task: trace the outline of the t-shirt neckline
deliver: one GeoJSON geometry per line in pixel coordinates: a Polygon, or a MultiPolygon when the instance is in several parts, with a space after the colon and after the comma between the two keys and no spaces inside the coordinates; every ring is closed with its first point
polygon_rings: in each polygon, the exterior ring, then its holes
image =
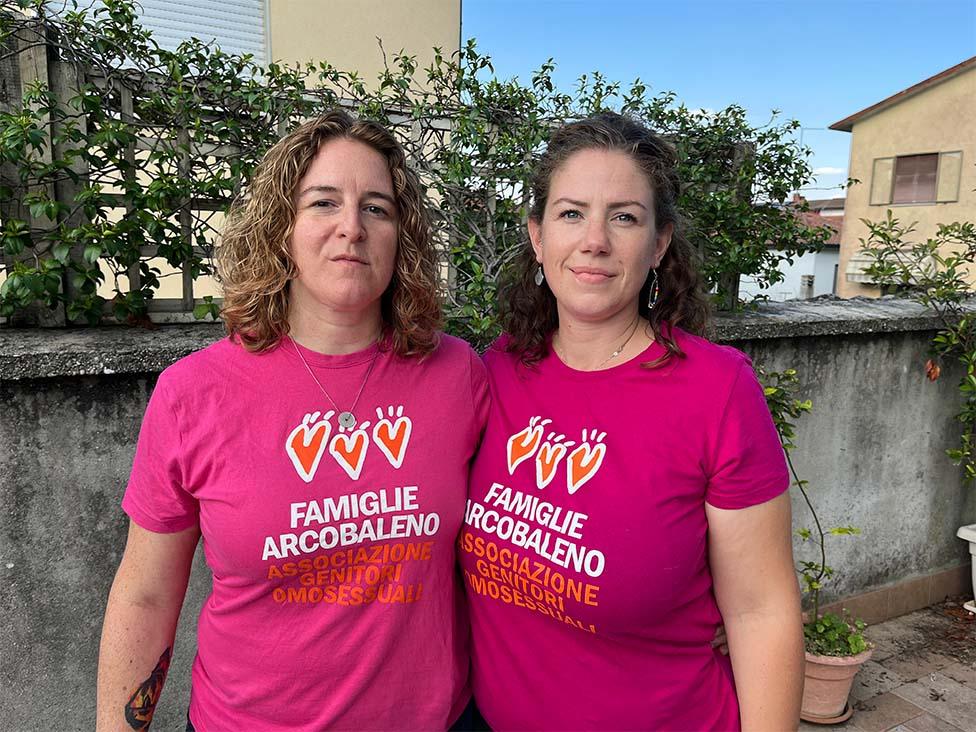
{"type": "Polygon", "coordinates": [[[284,352],[287,357],[301,366],[301,360],[299,354],[310,367],[336,369],[352,367],[373,360],[384,345],[388,337],[384,336],[364,349],[346,354],[324,354],[307,348],[301,345],[290,336],[285,336],[279,341],[278,348],[284,352]]]}
{"type": "Polygon", "coordinates": [[[666,353],[665,349],[656,338],[642,351],[633,357],[627,360],[608,368],[589,371],[576,369],[565,363],[552,346],[552,335],[548,339],[548,355],[540,361],[540,366],[551,371],[556,374],[582,380],[597,380],[633,369],[635,365],[640,369],[640,364],[655,361],[666,353]]]}

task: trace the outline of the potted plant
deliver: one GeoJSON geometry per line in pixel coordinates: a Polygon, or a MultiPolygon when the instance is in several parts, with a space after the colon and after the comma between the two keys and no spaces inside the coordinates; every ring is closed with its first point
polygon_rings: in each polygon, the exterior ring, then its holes
{"type": "Polygon", "coordinates": [[[853,712],[848,700],[856,673],[871,656],[872,647],[863,634],[866,624],[846,613],[842,616],[821,612],[820,593],[825,582],[833,576],[835,570],[826,563],[825,539],[829,535],[852,535],[861,533],[856,527],[846,526],[824,529],[807,492],[807,481],[800,479],[793,464],[790,453],[794,446],[795,429],[792,420],[811,410],[812,402],[795,399],[794,392],[799,382],[795,369],[767,373],[760,369],[759,376],[763,384],[767,402],[778,430],[794,485],[800,492],[813,518],[815,529],[801,528],[796,533],[804,542],[813,541],[817,546],[819,561],[801,561],[798,566],[805,594],[811,607],[804,617],[805,667],[805,681],[800,718],[811,723],[833,724],[849,719],[853,712]]]}
{"type": "Polygon", "coordinates": [[[813,608],[804,627],[805,659],[805,680],[801,708],[801,718],[808,722],[830,724],[847,720],[854,713],[848,701],[854,678],[861,667],[871,656],[872,648],[862,633],[867,625],[861,620],[852,618],[847,613],[842,617],[832,613],[821,613],[819,607],[819,592],[823,578],[832,575],[832,570],[822,564],[802,562],[800,572],[813,598],[813,608]]]}

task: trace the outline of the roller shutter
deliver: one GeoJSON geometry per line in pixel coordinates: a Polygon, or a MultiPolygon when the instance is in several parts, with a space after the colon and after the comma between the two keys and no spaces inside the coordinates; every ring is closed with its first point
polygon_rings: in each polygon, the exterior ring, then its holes
{"type": "Polygon", "coordinates": [[[160,46],[172,50],[182,41],[191,37],[215,41],[223,51],[235,54],[252,53],[256,63],[263,64],[266,58],[265,39],[265,0],[139,0],[143,11],[140,15],[143,25],[153,32],[153,36],[160,46]]]}

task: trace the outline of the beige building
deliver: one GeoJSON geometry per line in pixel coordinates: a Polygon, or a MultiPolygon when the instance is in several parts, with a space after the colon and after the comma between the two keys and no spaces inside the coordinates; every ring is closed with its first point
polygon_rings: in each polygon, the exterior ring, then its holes
{"type": "Polygon", "coordinates": [[[912,240],[923,241],[935,235],[938,224],[959,221],[976,221],[976,56],[961,63],[831,125],[830,129],[852,133],[849,176],[861,182],[848,190],[841,239],[837,294],[843,297],[878,294],[878,289],[869,285],[861,269],[867,260],[860,252],[860,240],[867,237],[867,228],[861,219],[880,221],[886,217],[888,209],[902,223],[918,222],[912,240]]]}

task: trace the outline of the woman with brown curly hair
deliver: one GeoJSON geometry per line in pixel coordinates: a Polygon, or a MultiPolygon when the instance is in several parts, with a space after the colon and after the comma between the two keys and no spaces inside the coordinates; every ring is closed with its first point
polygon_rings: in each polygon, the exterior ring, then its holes
{"type": "Polygon", "coordinates": [[[473,469],[460,547],[473,633],[473,690],[486,722],[494,729],[784,730],[797,726],[803,657],[798,590],[792,564],[787,472],[779,440],[747,356],[703,339],[707,309],[676,207],[679,190],[674,149],[665,140],[625,117],[608,113],[563,126],[554,133],[533,178],[528,247],[502,296],[506,334],[485,356],[492,396],[489,422],[473,469]],[[731,661],[713,646],[713,635],[724,620],[731,661]]]}
{"type": "Polygon", "coordinates": [[[99,669],[98,729],[148,727],[165,678],[194,548],[202,535],[214,586],[199,619],[189,719],[199,730],[446,729],[458,718],[468,698],[467,623],[456,576],[454,545],[462,518],[467,472],[488,410],[485,369],[466,343],[441,334],[434,255],[419,182],[406,165],[403,150],[385,128],[335,112],[304,124],[268,151],[244,197],[231,211],[219,251],[228,338],[171,366],[161,374],[147,410],[123,507],[131,519],[128,541],[106,610],[99,669]]]}

